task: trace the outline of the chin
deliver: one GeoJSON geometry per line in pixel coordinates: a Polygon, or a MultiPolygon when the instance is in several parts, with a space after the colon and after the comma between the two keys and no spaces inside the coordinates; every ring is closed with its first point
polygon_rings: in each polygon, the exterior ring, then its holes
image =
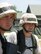
{"type": "Polygon", "coordinates": [[[8,31],[12,28],[10,27],[1,27],[1,29],[5,31],[8,31]]]}

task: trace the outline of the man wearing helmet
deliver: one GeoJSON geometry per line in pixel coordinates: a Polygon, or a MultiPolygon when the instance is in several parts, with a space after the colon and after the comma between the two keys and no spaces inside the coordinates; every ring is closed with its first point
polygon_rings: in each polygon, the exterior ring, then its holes
{"type": "Polygon", "coordinates": [[[17,50],[17,45],[16,47],[17,43],[17,39],[16,32],[11,30],[11,29],[13,25],[14,20],[15,22],[16,15],[16,11],[11,8],[12,7],[14,7],[12,5],[3,3],[1,4],[0,5],[0,54],[16,54],[17,50]]]}
{"type": "Polygon", "coordinates": [[[32,34],[34,30],[38,25],[37,19],[35,15],[31,13],[26,13],[24,14],[23,14],[20,20],[20,25],[21,25],[23,29],[18,32],[17,37],[18,35],[18,39],[19,51],[23,54],[38,54],[37,44],[38,40],[38,37],[36,35],[32,34]]]}

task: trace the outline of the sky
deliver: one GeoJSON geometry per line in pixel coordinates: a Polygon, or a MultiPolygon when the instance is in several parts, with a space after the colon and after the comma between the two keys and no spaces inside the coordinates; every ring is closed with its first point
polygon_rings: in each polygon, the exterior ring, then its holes
{"type": "Polygon", "coordinates": [[[0,0],[0,4],[1,3],[7,2],[15,5],[17,9],[18,10],[24,12],[26,12],[28,5],[31,5],[29,4],[34,5],[41,5],[41,0],[0,0]]]}

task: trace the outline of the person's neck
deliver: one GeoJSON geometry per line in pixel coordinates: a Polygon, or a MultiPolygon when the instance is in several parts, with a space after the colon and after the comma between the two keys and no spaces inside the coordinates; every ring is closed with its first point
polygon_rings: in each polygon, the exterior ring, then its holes
{"type": "Polygon", "coordinates": [[[33,32],[26,32],[24,29],[23,32],[26,38],[27,36],[27,38],[31,37],[32,33],[33,32]]]}
{"type": "Polygon", "coordinates": [[[3,35],[5,31],[4,32],[1,28],[0,30],[0,34],[3,35]]]}

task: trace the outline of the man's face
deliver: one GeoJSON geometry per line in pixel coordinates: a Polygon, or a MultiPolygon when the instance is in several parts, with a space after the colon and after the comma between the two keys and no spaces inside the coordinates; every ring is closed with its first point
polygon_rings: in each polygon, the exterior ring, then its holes
{"type": "Polygon", "coordinates": [[[31,23],[26,23],[25,22],[24,27],[27,31],[33,31],[35,27],[35,24],[31,23]]]}
{"type": "Polygon", "coordinates": [[[8,30],[13,24],[14,19],[13,14],[10,14],[6,15],[0,19],[0,27],[4,28],[4,29],[8,30]]]}

